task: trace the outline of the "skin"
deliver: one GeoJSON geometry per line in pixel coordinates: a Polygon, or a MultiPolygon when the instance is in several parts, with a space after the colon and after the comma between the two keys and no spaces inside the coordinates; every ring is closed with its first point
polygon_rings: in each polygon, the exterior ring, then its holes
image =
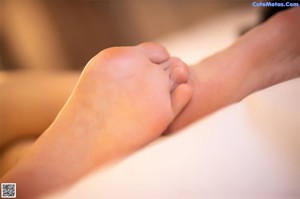
{"type": "Polygon", "coordinates": [[[188,70],[186,65],[177,58],[169,57],[165,49],[158,45],[150,43],[146,43],[133,47],[118,47],[105,50],[96,55],[86,66],[71,96],[52,124],[35,143],[18,165],[4,176],[2,182],[12,181],[18,183],[18,196],[24,198],[36,198],[57,187],[63,187],[73,182],[95,167],[102,167],[139,149],[158,137],[162,133],[188,102],[192,94],[190,86],[186,84],[188,77],[188,70]],[[28,191],[28,187],[35,187],[35,190],[28,191]]]}

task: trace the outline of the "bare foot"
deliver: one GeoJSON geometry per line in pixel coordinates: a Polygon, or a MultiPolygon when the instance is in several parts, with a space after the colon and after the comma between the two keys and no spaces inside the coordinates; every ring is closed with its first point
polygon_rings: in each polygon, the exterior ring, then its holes
{"type": "Polygon", "coordinates": [[[83,72],[70,98],[54,122],[49,128],[38,140],[20,164],[3,178],[18,183],[18,194],[26,198],[29,194],[31,198],[59,186],[72,182],[91,169],[121,157],[138,149],[160,136],[170,123],[184,107],[191,97],[191,88],[186,84],[188,77],[188,70],[186,65],[177,58],[170,58],[168,54],[161,46],[151,43],[145,43],[138,46],[112,48],[102,51],[89,62],[83,72]],[[28,193],[26,186],[35,187],[35,193],[28,193]]]}

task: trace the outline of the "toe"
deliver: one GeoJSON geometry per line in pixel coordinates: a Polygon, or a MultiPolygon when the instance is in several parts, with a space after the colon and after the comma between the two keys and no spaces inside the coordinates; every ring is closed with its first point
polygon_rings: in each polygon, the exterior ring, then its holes
{"type": "Polygon", "coordinates": [[[189,72],[188,67],[185,63],[178,58],[174,57],[172,57],[167,61],[165,62],[160,65],[169,75],[170,79],[170,91],[173,91],[179,84],[186,83],[188,79],[189,72]]]}
{"type": "Polygon", "coordinates": [[[180,84],[179,86],[175,88],[175,89],[171,94],[171,99],[174,116],[174,118],[181,112],[188,103],[190,100],[192,96],[192,89],[190,85],[186,84],[180,84]]]}
{"type": "Polygon", "coordinates": [[[160,45],[156,43],[150,42],[144,42],[146,43],[142,43],[136,46],[135,47],[140,51],[146,55],[150,60],[152,62],[156,64],[160,64],[164,62],[169,59],[169,55],[166,49],[160,45]]]}

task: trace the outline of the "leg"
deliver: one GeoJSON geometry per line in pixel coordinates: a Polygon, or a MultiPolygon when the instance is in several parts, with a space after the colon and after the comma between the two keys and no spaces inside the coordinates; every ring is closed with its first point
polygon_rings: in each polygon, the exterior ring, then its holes
{"type": "Polygon", "coordinates": [[[0,152],[0,163],[1,161],[0,168],[0,177],[1,177],[17,164],[24,155],[29,150],[36,140],[36,138],[25,138],[27,139],[22,139],[12,144],[0,152]]]}
{"type": "Polygon", "coordinates": [[[1,138],[0,141],[0,149],[2,149],[11,143],[19,139],[31,137],[38,137],[51,123],[55,118],[55,117],[64,104],[78,80],[80,74],[76,72],[29,72],[9,72],[5,73],[3,71],[0,75],[0,118],[1,116],[0,125],[1,138]]]}
{"type": "Polygon", "coordinates": [[[250,31],[242,37],[230,47],[214,55],[191,67],[189,84],[193,87],[193,96],[189,104],[186,108],[173,122],[169,127],[167,132],[173,132],[184,127],[192,122],[225,106],[239,101],[254,92],[284,81],[300,76],[300,39],[299,35],[300,27],[300,8],[294,8],[277,14],[266,22],[250,31]]]}

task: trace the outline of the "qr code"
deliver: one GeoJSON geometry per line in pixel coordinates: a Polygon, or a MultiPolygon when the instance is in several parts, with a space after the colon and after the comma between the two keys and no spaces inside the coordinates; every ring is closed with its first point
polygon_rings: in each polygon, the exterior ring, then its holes
{"type": "Polygon", "coordinates": [[[1,183],[1,197],[4,198],[16,198],[16,183],[1,183]]]}

